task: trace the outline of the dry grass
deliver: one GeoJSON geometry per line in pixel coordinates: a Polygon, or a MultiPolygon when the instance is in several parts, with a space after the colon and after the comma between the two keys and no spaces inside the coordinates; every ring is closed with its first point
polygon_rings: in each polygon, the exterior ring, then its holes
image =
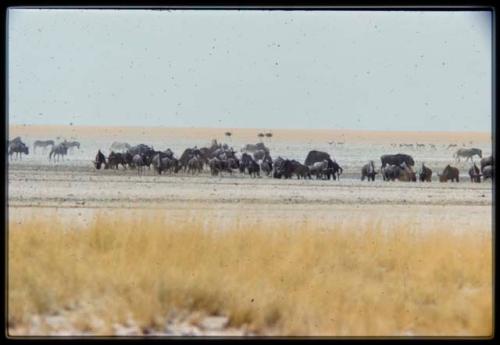
{"type": "Polygon", "coordinates": [[[436,225],[431,229],[417,229],[411,224],[384,225],[380,222],[351,222],[338,225],[325,225],[318,221],[307,221],[298,225],[281,221],[274,224],[257,224],[237,223],[232,231],[217,231],[217,224],[191,219],[179,224],[159,217],[139,218],[133,221],[98,216],[90,228],[83,230],[67,229],[62,223],[37,220],[21,224],[11,224],[9,232],[9,322],[11,326],[27,324],[33,314],[47,314],[64,308],[77,302],[85,310],[75,322],[78,327],[92,331],[90,315],[96,315],[105,321],[105,327],[95,333],[109,334],[113,322],[125,322],[129,314],[143,327],[158,327],[173,309],[228,315],[232,326],[246,325],[263,334],[348,336],[431,335],[457,336],[462,335],[492,335],[492,266],[491,235],[486,231],[451,231],[448,224],[436,225]]]}

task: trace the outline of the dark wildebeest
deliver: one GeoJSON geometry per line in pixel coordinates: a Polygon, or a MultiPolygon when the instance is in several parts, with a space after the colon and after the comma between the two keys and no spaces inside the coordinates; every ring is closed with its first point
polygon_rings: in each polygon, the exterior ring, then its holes
{"type": "Polygon", "coordinates": [[[460,148],[462,149],[458,149],[454,155],[457,161],[460,161],[460,157],[465,157],[467,162],[467,160],[471,160],[472,162],[473,156],[478,155],[481,159],[482,157],[482,152],[480,149],[474,148],[467,149],[465,148],[460,148]]]}
{"type": "Polygon", "coordinates": [[[291,172],[297,176],[297,179],[303,178],[304,180],[307,176],[307,178],[311,179],[311,175],[309,167],[306,166],[295,160],[291,160],[293,172],[291,172]]]}
{"type": "Polygon", "coordinates": [[[441,182],[446,182],[449,180],[459,182],[459,171],[456,167],[452,167],[448,164],[440,175],[438,172],[439,180],[441,182]]]}
{"type": "Polygon", "coordinates": [[[274,172],[273,177],[275,178],[279,178],[283,177],[286,179],[288,179],[292,177],[293,169],[291,161],[287,159],[284,159],[280,157],[278,157],[274,162],[274,172]]]}
{"type": "Polygon", "coordinates": [[[190,159],[187,164],[187,170],[188,174],[190,172],[193,174],[197,173],[201,173],[203,169],[203,162],[200,156],[198,155],[196,155],[190,159]]]}
{"type": "Polygon", "coordinates": [[[480,170],[483,171],[484,167],[488,166],[489,165],[494,165],[493,156],[489,156],[489,157],[482,158],[480,161],[480,170]]]}
{"type": "Polygon", "coordinates": [[[64,156],[68,153],[68,147],[64,144],[66,143],[62,142],[52,147],[51,151],[49,154],[49,162],[52,158],[53,155],[55,161],[57,157],[57,161],[59,161],[59,157],[61,157],[63,161],[64,160],[64,156]]]}
{"type": "Polygon", "coordinates": [[[328,165],[328,169],[326,173],[327,179],[330,179],[330,175],[331,176],[333,180],[339,179],[340,181],[340,175],[342,174],[343,170],[335,160],[327,159],[328,165]]]}
{"type": "Polygon", "coordinates": [[[135,154],[132,159],[134,165],[137,169],[138,175],[141,175],[143,172],[144,167],[146,164],[142,155],[140,154],[135,154]]]}
{"type": "Polygon", "coordinates": [[[401,170],[402,169],[398,166],[394,165],[386,165],[385,167],[381,168],[381,170],[382,176],[384,181],[393,181],[399,178],[401,170]]]}
{"type": "Polygon", "coordinates": [[[424,163],[422,163],[422,167],[419,176],[421,182],[431,182],[432,178],[432,171],[430,168],[426,167],[424,163]]]}
{"type": "Polygon", "coordinates": [[[125,157],[125,153],[111,151],[111,152],[108,157],[108,164],[109,168],[113,169],[117,169],[120,164],[122,165],[125,170],[128,163],[125,157]]]}
{"type": "Polygon", "coordinates": [[[97,170],[101,170],[100,169],[103,164],[106,170],[108,167],[107,162],[106,164],[106,159],[103,153],[99,150],[95,158],[95,162],[94,160],[93,162],[97,170]]]}
{"type": "Polygon", "coordinates": [[[33,153],[36,153],[36,148],[38,147],[42,147],[45,153],[46,148],[49,146],[53,147],[55,144],[56,143],[52,140],[36,140],[33,144],[33,153]]]}
{"type": "Polygon", "coordinates": [[[12,159],[12,154],[16,154],[16,159],[22,159],[22,155],[23,153],[27,155],[29,154],[29,151],[28,146],[21,142],[14,142],[9,145],[8,155],[12,159]]]}
{"type": "Polygon", "coordinates": [[[403,163],[404,163],[408,166],[414,166],[414,163],[415,164],[413,159],[410,155],[397,153],[399,154],[389,155],[384,155],[380,157],[383,169],[386,165],[394,165],[399,166],[403,163]]]}
{"type": "Polygon", "coordinates": [[[272,160],[270,156],[268,156],[264,158],[260,164],[261,168],[262,171],[268,176],[270,175],[273,169],[273,164],[272,160]]]}
{"type": "Polygon", "coordinates": [[[328,153],[320,151],[319,151],[314,150],[310,151],[306,157],[304,164],[307,166],[311,166],[315,163],[318,162],[322,162],[325,160],[331,159],[330,155],[328,153]]]}
{"type": "MultiPolygon", "coordinates": [[[[201,161],[201,152],[198,148],[194,147],[196,148],[188,148],[184,151],[179,159],[180,165],[185,172],[188,168],[188,162],[193,158],[196,156],[199,156],[201,161]]],[[[203,165],[203,160],[202,163],[203,165]]]]}
{"type": "Polygon", "coordinates": [[[326,159],[320,162],[316,162],[310,166],[309,165],[310,173],[310,174],[316,176],[317,179],[325,179],[328,173],[328,162],[326,159]]]}
{"type": "Polygon", "coordinates": [[[241,173],[244,173],[247,169],[248,171],[248,167],[253,160],[253,159],[249,154],[245,153],[243,153],[241,158],[239,162],[239,169],[241,173]]]}
{"type": "Polygon", "coordinates": [[[248,144],[244,146],[241,150],[241,152],[248,152],[252,153],[257,151],[259,150],[263,150],[267,152],[269,152],[269,149],[263,144],[265,143],[258,143],[256,144],[248,144]]]}
{"type": "Polygon", "coordinates": [[[481,181],[481,172],[479,168],[477,167],[475,163],[474,163],[472,167],[469,170],[469,175],[472,183],[473,182],[480,183],[481,181]]]}
{"type": "Polygon", "coordinates": [[[489,178],[493,180],[494,178],[494,165],[488,165],[486,166],[485,166],[482,172],[484,180],[485,180],[489,178]]]}
{"type": "Polygon", "coordinates": [[[260,167],[258,163],[253,160],[248,164],[247,168],[248,172],[251,177],[260,177],[260,167]]]}
{"type": "Polygon", "coordinates": [[[125,142],[113,142],[110,147],[110,151],[121,152],[125,152],[131,148],[131,145],[125,142]]]}
{"type": "Polygon", "coordinates": [[[255,161],[264,160],[264,158],[269,156],[269,152],[264,150],[258,150],[253,153],[253,157],[255,161]]]}
{"type": "Polygon", "coordinates": [[[174,172],[174,174],[178,172],[180,168],[179,161],[175,158],[174,157],[170,158],[169,156],[162,156],[158,154],[153,158],[153,162],[152,162],[154,169],[159,173],[157,174],[161,174],[165,171],[168,171],[170,173],[174,172]]]}
{"type": "Polygon", "coordinates": [[[375,181],[375,176],[377,173],[375,169],[374,162],[371,160],[366,164],[362,167],[361,172],[361,179],[363,182],[366,176],[368,180],[369,181],[375,181]]]}
{"type": "Polygon", "coordinates": [[[399,181],[408,182],[416,182],[417,178],[415,173],[411,167],[407,165],[403,162],[400,166],[399,181]]]}

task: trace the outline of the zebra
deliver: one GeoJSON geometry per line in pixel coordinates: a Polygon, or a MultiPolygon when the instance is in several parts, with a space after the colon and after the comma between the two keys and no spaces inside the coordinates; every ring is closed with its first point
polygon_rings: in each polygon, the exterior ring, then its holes
{"type": "Polygon", "coordinates": [[[65,156],[68,152],[68,148],[64,142],[61,143],[56,145],[52,147],[51,151],[49,155],[49,162],[52,158],[53,155],[55,161],[57,157],[57,161],[59,161],[59,155],[64,161],[64,154],[65,156]]]}
{"type": "Polygon", "coordinates": [[[481,150],[476,148],[464,149],[460,148],[462,149],[458,149],[454,155],[457,161],[460,161],[460,157],[466,157],[466,161],[468,160],[472,161],[473,156],[478,155],[481,159],[482,157],[482,152],[481,150]]]}
{"type": "Polygon", "coordinates": [[[71,141],[69,142],[65,140],[64,142],[63,142],[65,146],[69,149],[73,149],[73,147],[78,147],[76,148],[80,149],[80,143],[77,141],[71,141]]]}
{"type": "Polygon", "coordinates": [[[36,140],[33,145],[33,153],[35,153],[37,147],[42,147],[45,153],[46,148],[49,146],[53,147],[55,144],[56,143],[52,140],[36,140]]]}

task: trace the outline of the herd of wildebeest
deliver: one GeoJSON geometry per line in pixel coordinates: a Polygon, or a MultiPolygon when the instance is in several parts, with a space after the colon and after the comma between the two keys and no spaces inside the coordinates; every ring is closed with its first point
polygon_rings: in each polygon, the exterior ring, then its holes
{"type": "MultiPolygon", "coordinates": [[[[276,178],[321,179],[339,179],[344,169],[326,152],[313,150],[308,153],[303,164],[296,160],[279,157],[272,159],[270,151],[263,142],[245,145],[239,153],[226,144],[221,144],[213,140],[209,147],[194,148],[186,148],[178,159],[172,150],[159,151],[150,146],[143,144],[132,146],[127,143],[119,142],[112,142],[108,158],[99,149],[96,156],[92,162],[96,169],[119,169],[120,165],[124,169],[136,169],[139,175],[143,174],[145,167],[152,168],[159,174],[175,174],[181,171],[190,174],[197,174],[206,169],[214,176],[238,172],[259,178],[262,174],[276,178]]],[[[399,153],[380,156],[381,167],[377,170],[372,159],[361,168],[361,180],[375,181],[376,175],[381,175],[384,181],[417,181],[428,182],[432,180],[433,171],[423,163],[417,174],[414,169],[415,162],[411,155],[399,153]]],[[[458,162],[462,157],[471,162],[471,166],[468,172],[471,182],[481,182],[481,178],[485,179],[494,179],[494,163],[493,156],[482,158],[482,150],[475,148],[459,148],[453,156],[458,162]],[[476,155],[480,158],[479,168],[473,159],[476,155]]],[[[65,156],[71,148],[79,148],[80,144],[75,141],[64,141],[57,144],[52,140],[34,141],[33,149],[51,147],[48,159],[57,161],[65,156]]],[[[9,157],[29,154],[28,146],[18,137],[7,142],[9,157]]],[[[440,182],[459,182],[459,169],[448,164],[438,176],[440,182]]]]}

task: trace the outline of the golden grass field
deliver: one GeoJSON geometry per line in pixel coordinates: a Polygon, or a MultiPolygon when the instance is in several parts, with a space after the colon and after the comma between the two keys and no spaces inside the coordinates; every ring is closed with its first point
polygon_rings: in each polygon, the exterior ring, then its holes
{"type": "Polygon", "coordinates": [[[300,223],[283,220],[271,223],[248,224],[242,220],[230,230],[221,231],[216,221],[202,221],[203,213],[180,222],[159,216],[137,217],[133,220],[118,218],[110,219],[99,213],[86,229],[72,229],[59,221],[39,218],[9,225],[8,238],[8,321],[11,334],[29,324],[30,316],[50,314],[64,309],[73,310],[75,328],[97,335],[113,335],[112,324],[125,323],[129,315],[143,329],[156,330],[174,310],[187,310],[194,313],[227,315],[231,327],[246,327],[256,334],[296,336],[492,336],[492,247],[491,230],[470,228],[455,229],[450,223],[438,222],[425,229],[410,222],[388,223],[375,219],[352,220],[336,225],[311,218],[300,223]],[[95,327],[94,318],[102,320],[101,326],[95,327]]]}

